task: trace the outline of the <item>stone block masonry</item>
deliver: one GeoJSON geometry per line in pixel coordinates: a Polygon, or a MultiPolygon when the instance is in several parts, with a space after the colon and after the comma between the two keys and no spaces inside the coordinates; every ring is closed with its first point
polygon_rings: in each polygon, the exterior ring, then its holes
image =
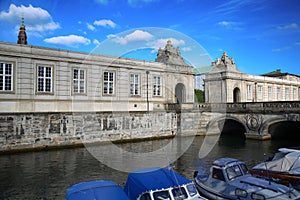
{"type": "Polygon", "coordinates": [[[144,139],[170,137],[177,133],[177,116],[176,112],[157,111],[148,113],[144,112],[103,112],[85,113],[81,112],[71,113],[2,113],[0,116],[0,153],[4,153],[39,149],[43,149],[63,147],[83,145],[86,143],[93,143],[115,141],[120,141],[144,139]]]}

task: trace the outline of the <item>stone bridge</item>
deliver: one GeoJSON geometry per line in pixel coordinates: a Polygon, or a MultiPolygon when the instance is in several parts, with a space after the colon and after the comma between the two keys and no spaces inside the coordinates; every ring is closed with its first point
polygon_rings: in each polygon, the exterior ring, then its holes
{"type": "MultiPolygon", "coordinates": [[[[177,108],[177,112],[180,113],[180,126],[178,126],[181,130],[181,134],[191,134],[196,132],[200,135],[219,134],[243,134],[247,138],[258,139],[262,140],[265,139],[269,139],[273,137],[283,137],[283,138],[296,136],[300,137],[300,102],[290,101],[292,102],[263,102],[259,103],[255,102],[247,103],[208,104],[194,104],[192,108],[186,105],[182,105],[181,109],[177,108]]],[[[171,108],[176,110],[176,107],[171,108]]]]}

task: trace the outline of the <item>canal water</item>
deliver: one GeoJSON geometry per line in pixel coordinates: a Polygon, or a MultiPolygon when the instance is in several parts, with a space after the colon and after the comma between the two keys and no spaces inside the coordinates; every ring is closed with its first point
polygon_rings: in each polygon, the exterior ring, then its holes
{"type": "MultiPolygon", "coordinates": [[[[127,172],[121,171],[101,163],[97,157],[93,154],[89,148],[74,148],[70,149],[63,149],[47,151],[22,153],[10,155],[0,155],[0,199],[65,199],[65,195],[67,187],[78,182],[97,179],[103,179],[112,180],[122,185],[126,182],[127,172]]],[[[214,160],[221,157],[231,157],[243,160],[251,167],[273,155],[278,148],[285,147],[299,146],[300,142],[296,140],[287,141],[285,140],[275,141],[237,140],[234,138],[223,138],[219,140],[209,148],[204,148],[204,143],[209,141],[206,137],[198,136],[192,138],[192,142],[184,153],[175,161],[172,164],[175,170],[184,176],[190,179],[192,178],[193,171],[199,167],[209,167],[214,160]]],[[[172,143],[172,139],[159,140],[129,143],[123,144],[117,144],[118,147],[127,151],[138,151],[151,152],[160,149],[164,146],[172,143]]],[[[124,163],[124,159],[119,159],[114,161],[117,165],[122,166],[124,163]]],[[[181,140],[191,140],[191,138],[181,138],[181,140]]],[[[153,160],[154,158],[148,158],[153,160]]]]}

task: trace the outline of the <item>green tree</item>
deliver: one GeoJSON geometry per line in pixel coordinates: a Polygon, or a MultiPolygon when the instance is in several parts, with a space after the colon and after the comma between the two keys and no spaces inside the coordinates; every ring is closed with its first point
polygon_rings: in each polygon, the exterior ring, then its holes
{"type": "Polygon", "coordinates": [[[197,103],[203,103],[204,101],[204,91],[198,89],[194,89],[194,94],[195,92],[194,99],[195,97],[194,102],[197,103]]]}

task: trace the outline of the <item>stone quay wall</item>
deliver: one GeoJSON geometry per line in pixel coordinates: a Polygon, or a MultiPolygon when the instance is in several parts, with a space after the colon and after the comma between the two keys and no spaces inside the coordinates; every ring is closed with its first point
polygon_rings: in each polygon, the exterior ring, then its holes
{"type": "Polygon", "coordinates": [[[82,146],[86,143],[95,143],[102,142],[135,140],[155,138],[171,137],[177,134],[177,113],[169,111],[154,111],[149,113],[145,112],[103,112],[85,113],[81,112],[71,113],[0,113],[0,154],[3,153],[43,149],[78,146],[82,146]]]}

